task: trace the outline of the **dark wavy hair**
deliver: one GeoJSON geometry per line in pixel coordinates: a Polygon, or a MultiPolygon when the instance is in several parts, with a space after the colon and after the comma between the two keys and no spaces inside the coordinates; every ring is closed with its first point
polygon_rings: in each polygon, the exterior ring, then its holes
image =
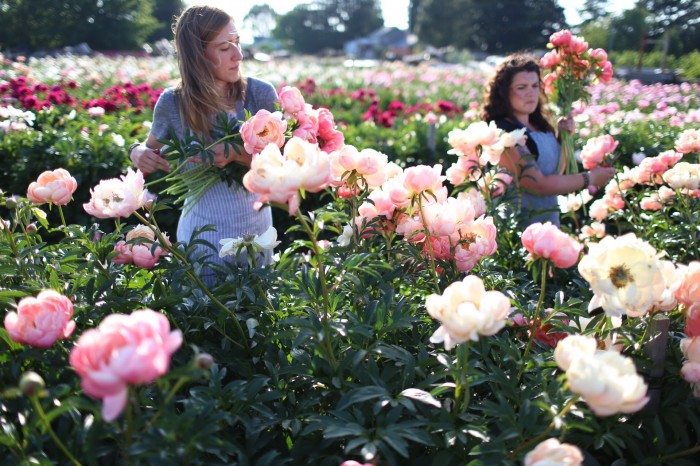
{"type": "Polygon", "coordinates": [[[540,89],[539,104],[530,116],[530,123],[540,131],[549,132],[555,132],[551,121],[551,115],[548,108],[548,101],[545,94],[540,71],[539,60],[533,55],[526,53],[516,53],[506,57],[497,67],[494,73],[485,86],[483,105],[480,117],[484,121],[489,122],[495,120],[513,117],[509,99],[510,86],[516,73],[523,72],[536,72],[540,78],[540,89]]]}

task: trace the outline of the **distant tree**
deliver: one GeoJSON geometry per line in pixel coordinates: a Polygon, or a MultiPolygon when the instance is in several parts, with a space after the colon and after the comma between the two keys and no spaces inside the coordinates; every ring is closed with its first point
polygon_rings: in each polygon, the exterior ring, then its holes
{"type": "Polygon", "coordinates": [[[420,10],[421,10],[421,4],[423,0],[410,0],[409,4],[408,19],[408,27],[410,32],[415,32],[416,20],[420,10]]]}
{"type": "Polygon", "coordinates": [[[584,0],[582,6],[578,10],[579,13],[584,23],[596,22],[603,18],[609,16],[608,8],[609,6],[609,0],[584,0]]]}
{"type": "Polygon", "coordinates": [[[287,14],[280,16],[273,32],[274,37],[284,42],[293,50],[303,53],[316,53],[324,49],[331,49],[340,50],[346,42],[373,32],[384,24],[378,0],[317,0],[311,3],[299,5],[287,14]]]}
{"type": "Polygon", "coordinates": [[[154,0],[73,0],[69,2],[58,2],[54,0],[0,0],[0,22],[3,26],[0,30],[0,49],[17,49],[29,52],[53,49],[85,42],[93,49],[132,50],[138,49],[158,26],[156,19],[152,16],[154,0]]]}
{"type": "Polygon", "coordinates": [[[523,49],[544,49],[550,34],[567,26],[562,8],[558,6],[556,0],[422,0],[417,15],[415,31],[421,41],[435,46],[444,46],[451,45],[461,48],[477,49],[484,52],[501,54],[523,49]]]}
{"type": "Polygon", "coordinates": [[[155,0],[153,12],[153,16],[161,25],[149,35],[148,40],[151,43],[163,38],[170,40],[174,36],[172,28],[175,18],[182,12],[185,7],[185,4],[183,0],[155,0]]]}
{"type": "Polygon", "coordinates": [[[684,53],[700,49],[700,45],[696,40],[700,32],[700,1],[696,0],[637,0],[637,7],[642,8],[650,13],[648,24],[648,36],[654,38],[659,38],[672,29],[677,30],[671,34],[678,34],[678,43],[684,44],[682,48],[684,53]]]}
{"type": "Polygon", "coordinates": [[[271,6],[267,4],[256,5],[251,6],[249,11],[243,19],[243,25],[253,33],[253,37],[268,38],[271,36],[276,25],[278,16],[279,16],[271,6]]]}
{"type": "Polygon", "coordinates": [[[611,23],[610,28],[610,33],[612,36],[613,49],[618,51],[627,50],[639,50],[642,36],[647,29],[647,22],[651,14],[645,8],[635,8],[623,11],[621,15],[614,18],[611,23]]]}

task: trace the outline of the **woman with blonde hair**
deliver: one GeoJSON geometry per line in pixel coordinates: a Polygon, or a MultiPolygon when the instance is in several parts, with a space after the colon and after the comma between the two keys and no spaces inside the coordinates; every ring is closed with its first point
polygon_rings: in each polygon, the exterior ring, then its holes
{"type": "MultiPolygon", "coordinates": [[[[160,97],[154,109],[152,126],[146,142],[130,146],[129,156],[135,167],[146,174],[161,170],[170,172],[170,165],[157,151],[164,146],[159,140],[170,139],[173,132],[181,139],[187,130],[209,143],[217,139],[212,133],[216,116],[224,112],[230,120],[244,121],[246,110],[252,114],[263,108],[271,112],[276,111],[277,93],[271,83],[242,75],[241,65],[243,57],[238,30],[231,16],[222,10],[211,6],[190,6],[181,13],[174,25],[175,44],[180,75],[180,80],[176,87],[166,89],[160,97]]],[[[221,239],[263,234],[273,223],[269,206],[256,211],[254,204],[258,197],[239,185],[229,185],[222,180],[209,189],[196,204],[186,198],[177,229],[177,241],[191,242],[197,230],[211,224],[215,228],[198,234],[197,240],[208,242],[216,249],[221,239]]],[[[238,153],[218,145],[213,152],[213,164],[219,168],[235,162],[250,167],[251,157],[241,146],[238,153]]],[[[197,255],[209,262],[223,264],[232,257],[220,258],[211,247],[197,246],[197,255]]],[[[213,284],[213,272],[208,268],[201,276],[207,284],[213,284]]],[[[269,263],[272,257],[267,250],[262,262],[269,263]]],[[[185,169],[197,168],[197,164],[191,161],[185,169]]],[[[246,258],[239,258],[238,262],[244,262],[246,258]]]]}

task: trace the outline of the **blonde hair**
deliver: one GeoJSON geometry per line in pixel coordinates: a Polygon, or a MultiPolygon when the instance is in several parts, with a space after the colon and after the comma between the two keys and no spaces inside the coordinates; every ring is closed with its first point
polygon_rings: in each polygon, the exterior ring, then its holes
{"type": "Polygon", "coordinates": [[[244,96],[246,83],[243,77],[237,82],[230,84],[227,96],[221,96],[217,89],[210,61],[205,56],[206,47],[233,19],[227,12],[215,7],[203,5],[189,7],[180,14],[173,27],[178,65],[180,73],[180,81],[175,90],[178,100],[182,122],[191,129],[193,133],[208,140],[210,139],[215,115],[227,109],[230,102],[234,103],[244,96]]]}

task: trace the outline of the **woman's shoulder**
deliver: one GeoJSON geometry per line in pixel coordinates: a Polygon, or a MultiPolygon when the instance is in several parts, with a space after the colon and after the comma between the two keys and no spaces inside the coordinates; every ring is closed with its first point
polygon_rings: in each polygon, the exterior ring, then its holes
{"type": "Polygon", "coordinates": [[[269,111],[275,111],[275,104],[278,100],[277,92],[275,88],[270,82],[259,78],[247,77],[246,90],[245,107],[249,109],[251,113],[255,113],[260,109],[265,109],[269,111]]]}

